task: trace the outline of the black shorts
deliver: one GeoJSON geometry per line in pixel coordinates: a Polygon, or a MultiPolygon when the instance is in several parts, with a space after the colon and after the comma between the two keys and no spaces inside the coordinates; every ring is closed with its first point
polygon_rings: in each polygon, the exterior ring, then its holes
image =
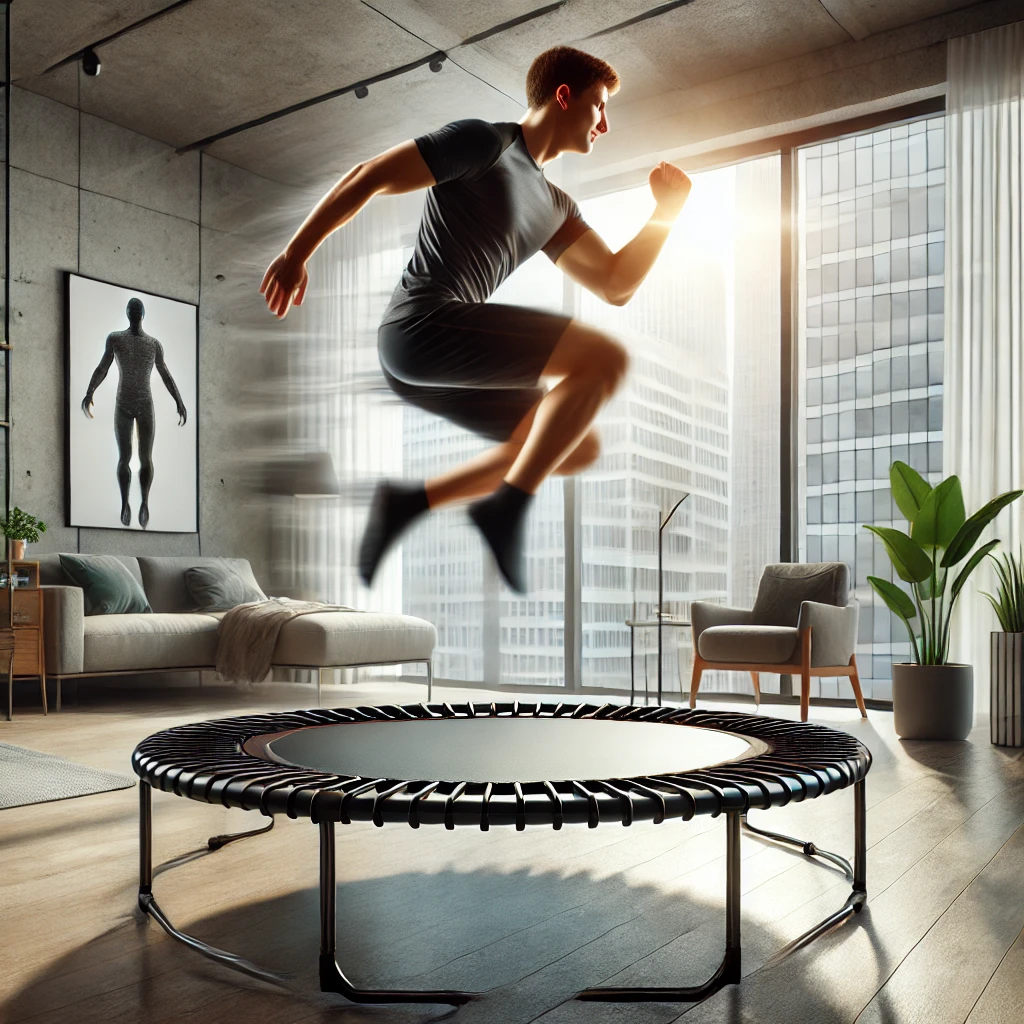
{"type": "Polygon", "coordinates": [[[507,441],[515,428],[545,393],[539,382],[543,369],[572,318],[524,307],[491,303],[448,302],[423,315],[381,325],[378,334],[378,349],[384,376],[392,390],[407,402],[446,419],[478,435],[498,441],[507,441]]]}

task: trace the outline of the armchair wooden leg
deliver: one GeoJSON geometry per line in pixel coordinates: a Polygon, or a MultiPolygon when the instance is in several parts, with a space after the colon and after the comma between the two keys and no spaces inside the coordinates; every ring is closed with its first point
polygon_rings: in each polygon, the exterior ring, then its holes
{"type": "Polygon", "coordinates": [[[703,661],[695,651],[691,680],[689,704],[691,709],[696,708],[696,700],[704,665],[703,661]]]}
{"type": "Polygon", "coordinates": [[[809,713],[811,662],[811,638],[812,628],[808,628],[801,633],[801,694],[800,698],[801,722],[807,722],[809,713]]]}
{"type": "Polygon", "coordinates": [[[863,696],[858,672],[858,668],[855,654],[850,658],[850,679],[857,705],[863,718],[867,718],[866,709],[863,696]]]}
{"type": "Polygon", "coordinates": [[[752,680],[755,700],[755,707],[759,710],[761,696],[759,682],[759,672],[751,671],[750,674],[752,680]]]}

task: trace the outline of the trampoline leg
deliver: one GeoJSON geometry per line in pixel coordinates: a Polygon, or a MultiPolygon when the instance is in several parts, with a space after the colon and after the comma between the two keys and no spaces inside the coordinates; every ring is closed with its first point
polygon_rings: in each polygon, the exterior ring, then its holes
{"type": "Polygon", "coordinates": [[[473,994],[459,991],[365,990],[355,988],[341,970],[336,961],[336,865],[334,821],[319,822],[320,835],[320,949],[319,966],[321,991],[337,993],[354,1003],[440,1003],[455,1006],[465,1004],[474,998],[473,994]]]}
{"type": "Polygon", "coordinates": [[[830,861],[843,869],[852,884],[852,889],[843,906],[789,943],[766,961],[764,967],[773,967],[817,938],[843,924],[863,909],[867,902],[866,865],[867,860],[866,831],[866,799],[865,780],[861,779],[854,787],[854,815],[855,845],[854,862],[852,866],[841,856],[817,848],[814,843],[755,828],[748,823],[744,815],[744,827],[749,831],[775,841],[799,847],[806,856],[830,861]]]}
{"type": "Polygon", "coordinates": [[[153,877],[152,858],[152,809],[150,784],[140,780],[140,814],[139,825],[140,847],[140,879],[138,897],[138,906],[143,913],[153,917],[170,936],[209,959],[253,977],[279,985],[287,983],[286,976],[261,968],[240,956],[209,945],[179,930],[171,923],[157,903],[152,892],[153,877]]]}
{"type": "Polygon", "coordinates": [[[741,976],[741,903],[740,812],[726,812],[727,849],[726,854],[727,871],[726,890],[726,946],[724,958],[715,973],[702,985],[689,987],[608,987],[587,989],[577,994],[576,999],[588,1001],[625,1002],[692,1002],[703,1000],[728,984],[739,984],[741,976]]]}

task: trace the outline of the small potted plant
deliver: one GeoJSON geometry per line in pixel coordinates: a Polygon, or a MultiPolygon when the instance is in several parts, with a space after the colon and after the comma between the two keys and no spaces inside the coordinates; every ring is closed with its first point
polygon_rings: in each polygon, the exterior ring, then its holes
{"type": "Polygon", "coordinates": [[[15,506],[6,520],[0,518],[0,527],[9,544],[9,557],[14,560],[24,559],[26,542],[37,543],[41,534],[47,530],[46,524],[37,518],[15,506]]]}
{"type": "Polygon", "coordinates": [[[954,475],[933,487],[910,466],[897,460],[889,470],[893,498],[910,525],[907,533],[888,527],[866,526],[882,540],[898,577],[909,585],[909,593],[888,580],[868,576],[869,583],[890,609],[905,623],[911,641],[914,663],[893,665],[894,724],[897,735],[905,739],[965,739],[973,724],[973,666],[948,663],[951,613],[971,573],[999,542],[991,541],[974,550],[983,532],[1001,510],[1023,494],[1020,490],[1004,493],[990,501],[971,517],[966,517],[960,480],[954,475]]]}
{"type": "Polygon", "coordinates": [[[990,666],[991,742],[998,745],[1019,746],[1024,742],[1024,710],[1021,705],[1024,698],[1024,553],[1017,555],[990,556],[996,570],[998,581],[997,594],[983,593],[993,606],[1002,629],[991,633],[991,657],[990,666]]]}

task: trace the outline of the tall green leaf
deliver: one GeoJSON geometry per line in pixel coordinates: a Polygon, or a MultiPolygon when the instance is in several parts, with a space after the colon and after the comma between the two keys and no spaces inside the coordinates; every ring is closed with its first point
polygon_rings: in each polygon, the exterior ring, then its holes
{"type": "Polygon", "coordinates": [[[899,460],[892,464],[890,471],[890,479],[892,496],[900,510],[909,522],[914,523],[922,505],[932,490],[931,485],[926,481],[909,465],[899,460]]]}
{"type": "Polygon", "coordinates": [[[1024,491],[1016,490],[997,496],[964,522],[947,548],[940,564],[944,567],[955,565],[968,555],[983,531],[1002,509],[1021,496],[1024,491]]]}
{"type": "Polygon", "coordinates": [[[924,548],[947,548],[964,524],[966,516],[961,485],[957,476],[950,476],[935,487],[922,504],[919,512],[912,525],[911,537],[924,548]]]}
{"type": "Polygon", "coordinates": [[[955,578],[951,590],[951,600],[947,615],[951,614],[953,605],[961,591],[966,584],[968,578],[985,556],[1000,543],[999,540],[992,540],[978,549],[955,578]]]}
{"type": "Polygon", "coordinates": [[[882,541],[897,573],[905,582],[919,583],[930,577],[933,570],[933,563],[925,551],[910,537],[900,531],[891,528],[866,525],[865,528],[877,535],[882,541]]]}
{"type": "Polygon", "coordinates": [[[868,582],[889,608],[894,613],[902,620],[907,630],[914,652],[915,662],[920,663],[918,640],[909,619],[917,615],[914,603],[909,596],[892,582],[876,577],[868,576],[868,582]]]}
{"type": "Polygon", "coordinates": [[[867,580],[889,608],[893,612],[905,620],[915,617],[916,611],[913,601],[907,593],[890,581],[870,575],[867,580]]]}

